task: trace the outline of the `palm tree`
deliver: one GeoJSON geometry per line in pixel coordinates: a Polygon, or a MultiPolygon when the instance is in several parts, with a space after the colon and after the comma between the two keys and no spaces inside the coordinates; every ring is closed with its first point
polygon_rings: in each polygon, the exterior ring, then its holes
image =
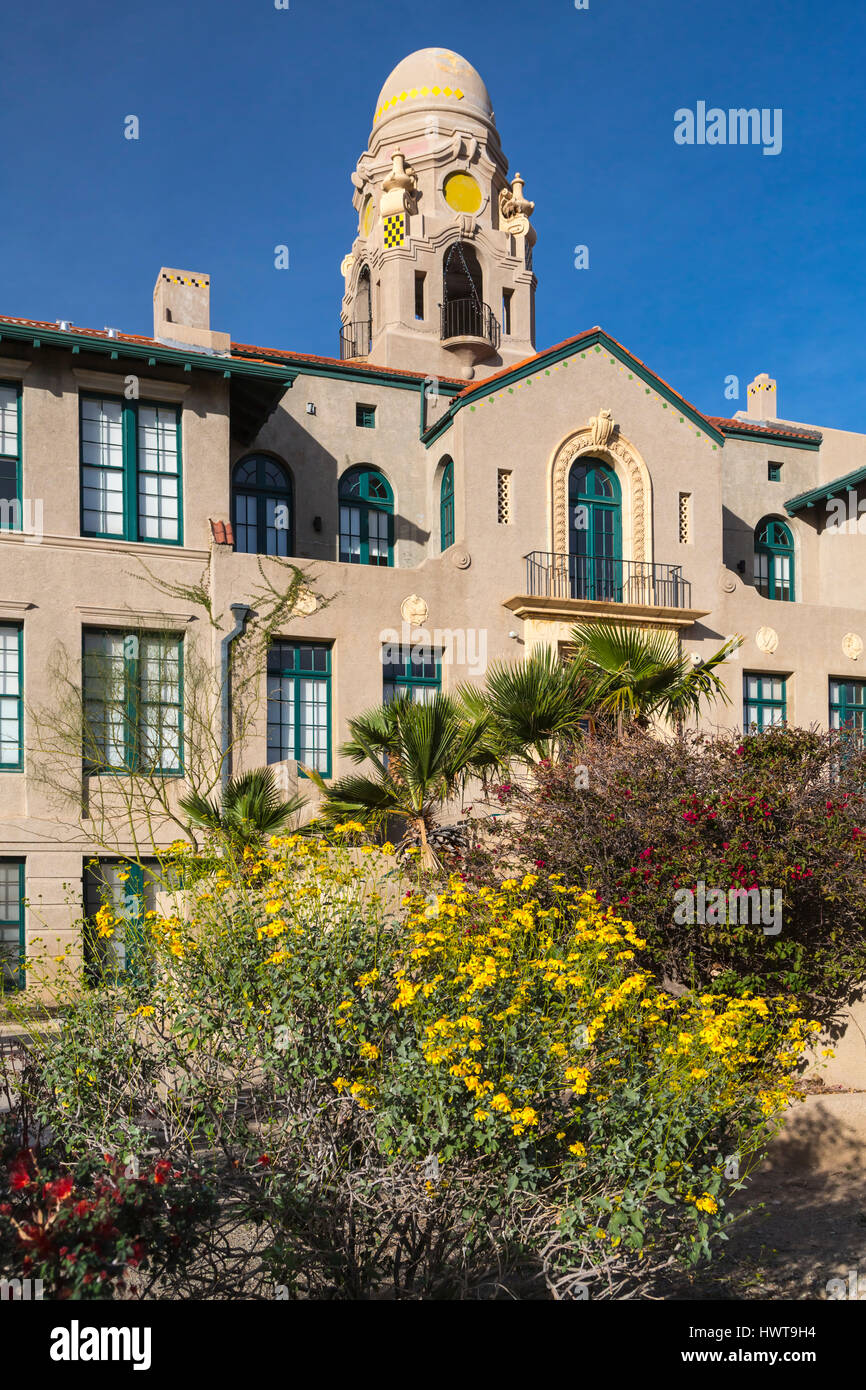
{"type": "Polygon", "coordinates": [[[580,662],[586,667],[593,681],[592,703],[600,713],[615,716],[620,735],[625,721],[633,722],[637,727],[646,728],[654,718],[661,718],[681,728],[686,718],[698,715],[703,701],[720,699],[730,704],[726,688],[715,670],[742,644],[743,637],[735,636],[709,657],[694,665],[682,651],[677,633],[660,631],[646,633],[636,628],[594,623],[585,623],[573,629],[572,634],[580,662]]]}
{"type": "Polygon", "coordinates": [[[463,779],[490,761],[487,715],[471,716],[449,696],[438,692],[430,703],[420,704],[405,695],[349,721],[350,737],[340,751],[357,764],[369,763],[369,770],[327,784],[313,769],[304,769],[323,795],[317,818],[332,824],[354,819],[375,829],[391,816],[406,823],[408,831],[418,833],[424,867],[434,867],[437,861],[428,842],[436,811],[454,794],[463,779]]]}
{"type": "Polygon", "coordinates": [[[191,824],[212,832],[222,833],[240,845],[254,845],[283,828],[288,820],[306,804],[306,798],[296,794],[284,799],[278,791],[272,768],[260,768],[231,779],[223,795],[221,805],[196,791],[178,802],[191,824]]]}
{"type": "Polygon", "coordinates": [[[580,659],[564,663],[553,647],[539,647],[523,662],[498,662],[489,669],[484,689],[468,684],[459,688],[458,695],[466,711],[476,718],[486,713],[489,717],[491,747],[496,749],[502,762],[512,759],[528,762],[553,758],[562,747],[580,737],[583,722],[591,715],[590,699],[591,683],[585,663],[580,659]]]}

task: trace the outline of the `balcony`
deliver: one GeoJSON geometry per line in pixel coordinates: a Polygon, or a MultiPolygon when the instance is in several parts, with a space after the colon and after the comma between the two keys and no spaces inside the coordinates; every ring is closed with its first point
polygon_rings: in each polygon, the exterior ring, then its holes
{"type": "Polygon", "coordinates": [[[477,364],[495,355],[499,347],[501,335],[500,326],[489,305],[473,298],[457,298],[440,305],[440,336],[443,347],[454,355],[460,365],[461,373],[465,379],[471,380],[477,364]]]}
{"type": "Polygon", "coordinates": [[[494,352],[498,350],[501,334],[499,325],[489,305],[471,298],[462,298],[440,305],[441,317],[441,326],[440,335],[443,345],[447,345],[453,340],[480,340],[494,352]]]}
{"type": "Polygon", "coordinates": [[[651,623],[674,628],[688,628],[709,611],[692,609],[691,583],[684,579],[680,565],[658,564],[533,551],[525,557],[526,577],[524,593],[506,601],[505,606],[521,617],[543,623],[571,624],[593,618],[618,623],[651,623]]]}
{"type": "Polygon", "coordinates": [[[340,360],[349,360],[357,358],[366,358],[372,347],[372,324],[371,319],[347,324],[341,326],[340,335],[340,360]]]}

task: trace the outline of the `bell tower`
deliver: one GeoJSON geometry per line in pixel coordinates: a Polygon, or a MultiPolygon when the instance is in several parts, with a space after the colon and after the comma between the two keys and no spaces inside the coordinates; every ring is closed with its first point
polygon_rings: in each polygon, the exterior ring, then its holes
{"type": "Polygon", "coordinates": [[[462,57],[448,50],[432,48],[410,54],[388,76],[377,101],[369,144],[351,177],[359,232],[341,266],[345,284],[341,318],[341,356],[437,376],[480,377],[532,355],[535,349],[532,203],[524,197],[524,180],[516,173],[510,183],[488,92],[479,74],[462,57]]]}

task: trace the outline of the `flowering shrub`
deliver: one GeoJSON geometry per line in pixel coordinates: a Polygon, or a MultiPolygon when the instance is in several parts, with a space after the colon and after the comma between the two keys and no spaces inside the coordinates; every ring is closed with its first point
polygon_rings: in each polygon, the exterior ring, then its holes
{"type": "Polygon", "coordinates": [[[654,971],[700,989],[785,993],[804,999],[811,1013],[829,1022],[866,976],[866,875],[863,868],[866,833],[866,754],[828,737],[800,730],[769,729],[756,738],[696,737],[673,742],[638,736],[624,741],[589,740],[578,754],[581,777],[570,763],[540,766],[530,789],[509,787],[510,825],[463,870],[482,879],[496,879],[503,857],[540,872],[539,892],[549,900],[548,875],[562,872],[570,882],[597,890],[600,900],[629,918],[646,939],[654,971]],[[780,896],[781,918],[777,933],[730,910],[719,920],[684,922],[676,913],[678,890],[698,891],[701,884],[729,893],[758,888],[780,896]]]}
{"type": "MultiPolygon", "coordinates": [[[[69,1155],[99,1155],[110,1137],[117,1152],[159,1152],[161,1161],[183,1172],[193,1159],[217,1184],[224,1218],[242,1213],[258,1265],[235,1274],[234,1297],[267,1296],[278,1283],[292,1296],[491,1297],[505,1287],[515,1296],[606,1294],[643,1287],[660,1263],[706,1257],[726,1218],[726,1193],[745,1178],[793,1089],[792,1076],[810,1031],[789,1000],[667,993],[654,983],[636,927],[561,879],[532,875],[474,889],[456,877],[445,887],[399,877],[389,846],[351,845],[362,829],[351,822],[335,831],[336,846],[297,836],[273,837],[267,850],[212,864],[206,876],[191,853],[175,859],[187,896],[171,915],[148,917],[149,959],[132,977],[71,994],[62,1031],[40,1039],[29,1100],[69,1155]]],[[[207,1290],[207,1270],[186,1267],[184,1288],[207,1290]]],[[[102,931],[122,930],[107,914],[102,931]]]]}
{"type": "Polygon", "coordinates": [[[101,1165],[79,1164],[77,1170],[52,1173],[40,1164],[32,1150],[20,1150],[0,1166],[0,1270],[4,1275],[41,1280],[45,1298],[82,1300],[122,1294],[134,1269],[144,1276],[156,1272],[163,1276],[189,1254],[189,1237],[210,1207],[211,1197],[196,1173],[188,1180],[167,1161],[158,1161],[138,1177],[107,1155],[101,1165]]]}

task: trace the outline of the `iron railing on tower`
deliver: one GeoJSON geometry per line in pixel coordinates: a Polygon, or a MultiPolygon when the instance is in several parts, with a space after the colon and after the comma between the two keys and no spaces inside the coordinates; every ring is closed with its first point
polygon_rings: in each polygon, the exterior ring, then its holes
{"type": "Polygon", "coordinates": [[[467,337],[481,338],[498,350],[501,334],[500,326],[489,305],[473,298],[462,298],[449,301],[440,305],[441,317],[441,329],[440,336],[443,342],[454,338],[467,337]]]}
{"type": "Polygon", "coordinates": [[[366,320],[346,324],[341,326],[340,335],[340,360],[346,360],[361,357],[366,357],[370,352],[372,344],[372,320],[366,320]]]}

